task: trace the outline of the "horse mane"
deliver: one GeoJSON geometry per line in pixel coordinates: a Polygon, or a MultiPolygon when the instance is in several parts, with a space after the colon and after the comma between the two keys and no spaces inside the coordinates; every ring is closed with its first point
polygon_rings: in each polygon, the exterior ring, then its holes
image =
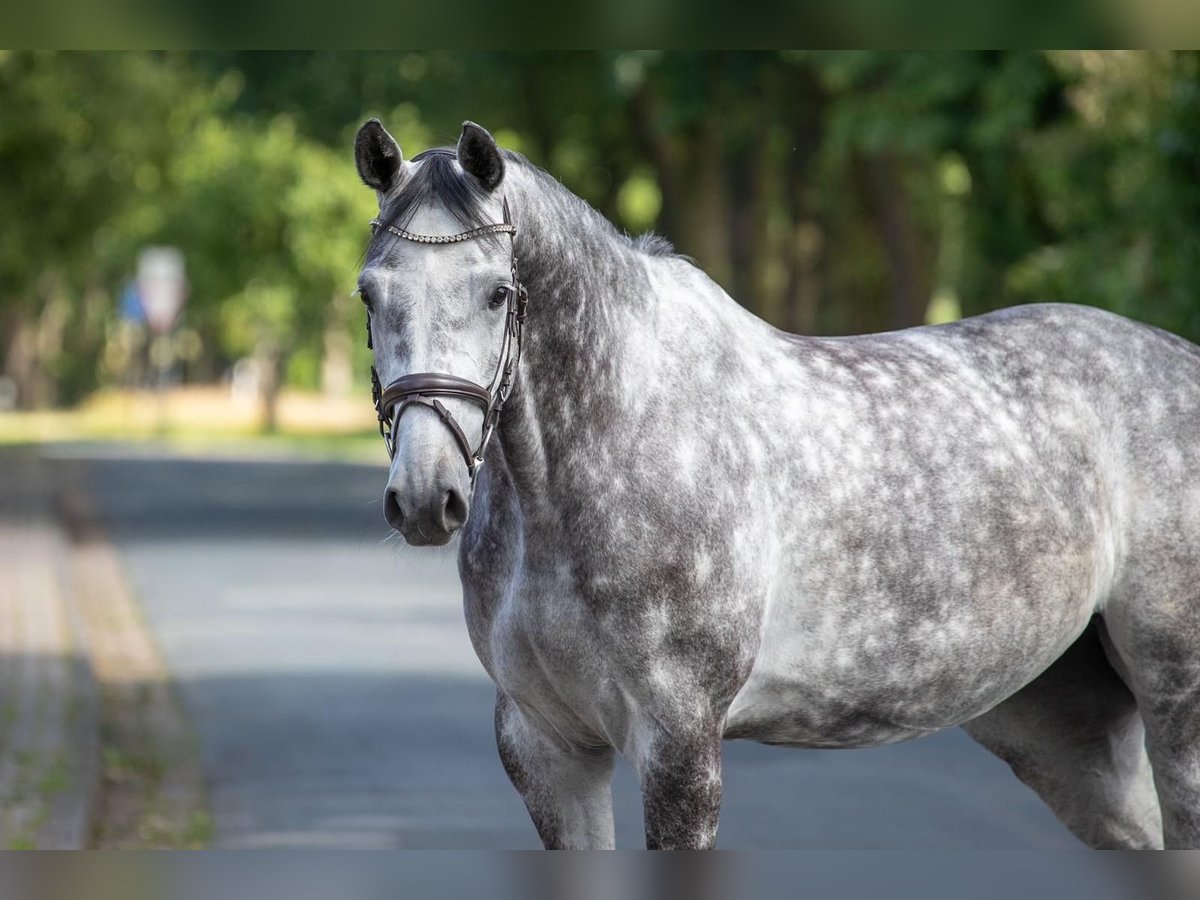
{"type": "Polygon", "coordinates": [[[673,244],[666,238],[654,232],[647,232],[629,239],[634,248],[650,256],[659,256],[678,257],[691,261],[690,257],[686,257],[676,251],[673,244]]]}
{"type": "Polygon", "coordinates": [[[678,259],[695,266],[695,261],[689,256],[678,252],[667,238],[653,232],[647,232],[634,236],[620,230],[605,216],[568,188],[557,178],[515,151],[501,150],[506,161],[521,166],[542,182],[546,191],[557,192],[565,202],[565,206],[575,215],[612,239],[616,244],[648,256],[678,259]]]}
{"type": "Polygon", "coordinates": [[[440,147],[427,150],[413,157],[412,163],[422,163],[403,183],[398,193],[388,203],[380,218],[384,224],[403,229],[407,228],[419,209],[435,201],[468,230],[494,223],[485,206],[488,193],[478,180],[465,174],[455,164],[457,157],[454,147],[440,147]]]}
{"type": "MultiPolygon", "coordinates": [[[[396,195],[388,203],[379,219],[386,225],[406,229],[418,211],[429,203],[437,202],[467,230],[494,224],[485,204],[490,194],[478,180],[466,174],[457,165],[456,147],[446,146],[426,150],[413,157],[412,163],[422,163],[405,181],[396,195]]],[[[692,263],[690,258],[677,253],[670,241],[660,235],[649,232],[632,237],[619,231],[602,215],[571,191],[566,192],[597,219],[616,241],[624,243],[633,250],[652,257],[676,257],[692,263]]],[[[552,186],[562,190],[567,190],[558,180],[514,151],[502,150],[506,163],[524,167],[547,179],[552,186]]]]}

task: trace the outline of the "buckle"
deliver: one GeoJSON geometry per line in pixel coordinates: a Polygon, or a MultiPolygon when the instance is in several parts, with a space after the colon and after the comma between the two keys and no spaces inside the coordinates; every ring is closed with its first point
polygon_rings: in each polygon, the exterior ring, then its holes
{"type": "Polygon", "coordinates": [[[517,284],[516,318],[518,322],[523,324],[526,320],[527,316],[528,296],[527,290],[523,284],[517,284]]]}

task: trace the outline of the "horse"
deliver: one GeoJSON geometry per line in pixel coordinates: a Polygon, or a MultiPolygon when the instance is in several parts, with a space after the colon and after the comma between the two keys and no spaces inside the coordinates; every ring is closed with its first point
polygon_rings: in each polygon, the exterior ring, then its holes
{"type": "Polygon", "coordinates": [[[406,159],[382,123],[369,119],[355,137],[356,170],[380,203],[358,282],[367,317],[376,408],[392,460],[384,497],[385,519],[411,545],[443,545],[456,535],[466,626],[479,659],[496,686],[495,729],[500,758],[546,848],[609,848],[615,845],[610,784],[616,752],[629,759],[641,787],[647,848],[712,848],[722,799],[721,742],[736,739],[807,748],[862,747],[915,738],[957,725],[1014,771],[1084,843],[1096,847],[1200,847],[1200,348],[1178,337],[1099,309],[1062,304],[1020,306],[948,324],[852,337],[811,337],[780,332],[750,313],[661,237],[625,235],[556,180],[467,121],[456,144],[406,159]]]}

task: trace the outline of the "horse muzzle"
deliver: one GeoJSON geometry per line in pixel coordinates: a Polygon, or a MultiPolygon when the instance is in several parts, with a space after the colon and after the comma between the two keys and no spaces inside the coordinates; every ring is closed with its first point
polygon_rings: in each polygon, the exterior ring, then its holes
{"type": "Polygon", "coordinates": [[[469,506],[461,491],[455,488],[448,488],[445,492],[433,497],[431,501],[414,507],[410,505],[407,513],[399,491],[389,487],[386,493],[384,503],[385,516],[391,527],[402,535],[410,546],[440,546],[449,542],[455,534],[466,522],[469,506]]]}
{"type": "Polygon", "coordinates": [[[392,466],[383,499],[384,515],[389,525],[412,546],[435,546],[447,544],[467,521],[473,483],[459,456],[448,444],[445,426],[433,416],[415,410],[396,423],[396,458],[392,466]]]}

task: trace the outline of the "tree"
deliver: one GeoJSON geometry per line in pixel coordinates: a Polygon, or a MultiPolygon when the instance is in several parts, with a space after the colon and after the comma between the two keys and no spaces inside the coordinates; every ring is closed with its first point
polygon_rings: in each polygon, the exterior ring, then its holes
{"type": "Polygon", "coordinates": [[[0,330],[5,372],[18,380],[26,406],[74,397],[100,383],[98,361],[114,318],[114,296],[145,242],[175,243],[186,252],[193,286],[187,321],[200,335],[209,372],[251,353],[263,363],[265,419],[270,422],[281,381],[310,377],[323,346],[361,340],[361,314],[346,300],[374,201],[356,181],[349,153],[354,129],[369,114],[385,118],[407,152],[454,141],[464,117],[479,120],[626,229],[658,228],[752,309],[782,327],[821,334],[878,330],[1042,299],[1094,303],[1200,338],[1200,63],[1195,52],[668,51],[271,53],[237,52],[175,54],[1,54],[0,67],[0,330]]]}
{"type": "Polygon", "coordinates": [[[192,286],[190,321],[231,355],[253,355],[259,360],[264,427],[275,428],[278,394],[289,358],[304,349],[315,353],[328,322],[334,296],[351,294],[355,265],[367,233],[366,223],[374,213],[374,198],[359,182],[351,167],[324,148],[299,138],[291,119],[281,115],[262,127],[249,121],[234,125],[220,119],[207,120],[176,159],[172,171],[171,214],[156,233],[156,239],[182,247],[187,255],[192,286]]]}
{"type": "Polygon", "coordinates": [[[0,203],[7,225],[0,229],[0,346],[5,352],[4,372],[18,383],[18,401],[26,407],[55,402],[60,386],[71,397],[89,387],[102,341],[115,273],[127,271],[126,237],[139,231],[146,217],[145,200],[159,191],[168,159],[212,101],[210,95],[173,56],[30,52],[0,54],[0,203]]]}

